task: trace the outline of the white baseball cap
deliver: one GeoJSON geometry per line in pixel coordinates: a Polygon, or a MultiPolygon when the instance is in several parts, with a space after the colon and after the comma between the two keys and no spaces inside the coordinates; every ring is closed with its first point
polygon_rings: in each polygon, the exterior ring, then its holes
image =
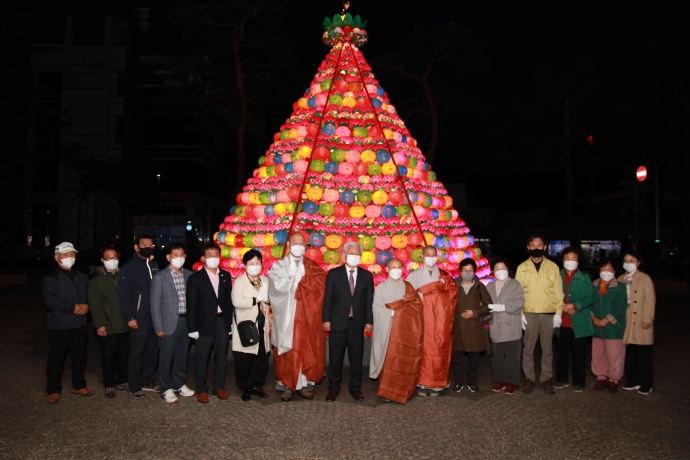
{"type": "Polygon", "coordinates": [[[63,242],[55,247],[55,254],[63,254],[71,252],[78,252],[74,247],[72,243],[68,242],[63,242]]]}

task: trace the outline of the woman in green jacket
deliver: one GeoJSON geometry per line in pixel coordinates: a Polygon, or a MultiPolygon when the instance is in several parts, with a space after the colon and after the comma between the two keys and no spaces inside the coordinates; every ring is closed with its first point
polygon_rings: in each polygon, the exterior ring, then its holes
{"type": "Polygon", "coordinates": [[[609,393],[616,393],[619,380],[623,375],[625,355],[625,345],[623,340],[626,324],[627,296],[625,284],[619,283],[615,278],[615,268],[613,262],[607,258],[602,258],[599,264],[599,271],[600,277],[594,282],[593,303],[591,315],[594,331],[592,342],[592,371],[598,380],[592,389],[599,390],[608,389],[609,393]]]}
{"type": "Polygon", "coordinates": [[[588,275],[579,270],[580,251],[576,248],[568,247],[563,250],[564,269],[560,270],[564,292],[564,305],[561,325],[558,332],[557,347],[556,384],[553,388],[560,389],[568,386],[568,369],[572,355],[572,366],[573,388],[574,392],[582,392],[585,385],[587,338],[593,334],[593,330],[590,312],[592,303],[592,284],[588,275]]]}

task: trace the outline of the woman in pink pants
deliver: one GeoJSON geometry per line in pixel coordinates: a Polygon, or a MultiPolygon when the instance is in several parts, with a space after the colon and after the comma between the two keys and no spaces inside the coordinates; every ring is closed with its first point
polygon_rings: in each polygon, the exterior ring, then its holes
{"type": "Polygon", "coordinates": [[[625,330],[627,302],[626,286],[618,282],[615,277],[615,268],[611,259],[603,258],[599,264],[600,277],[594,282],[593,303],[591,316],[594,327],[594,332],[592,340],[592,371],[598,380],[592,389],[599,390],[608,389],[609,393],[616,393],[619,381],[623,375],[625,358],[625,346],[623,339],[625,330]]]}

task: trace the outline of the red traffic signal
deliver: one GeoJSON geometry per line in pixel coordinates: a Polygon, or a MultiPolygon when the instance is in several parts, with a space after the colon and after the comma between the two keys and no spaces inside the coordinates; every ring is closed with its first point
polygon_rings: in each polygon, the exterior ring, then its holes
{"type": "Polygon", "coordinates": [[[648,173],[647,168],[643,166],[640,166],[636,171],[636,178],[639,182],[643,182],[646,180],[648,173]]]}

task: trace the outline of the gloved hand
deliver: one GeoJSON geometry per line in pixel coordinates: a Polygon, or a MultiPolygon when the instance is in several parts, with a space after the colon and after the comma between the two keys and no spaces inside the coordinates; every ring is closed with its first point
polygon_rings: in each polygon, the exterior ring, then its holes
{"type": "Polygon", "coordinates": [[[261,302],[266,302],[268,299],[268,285],[264,284],[265,285],[262,285],[258,292],[257,297],[257,299],[261,302]]]}
{"type": "Polygon", "coordinates": [[[188,333],[188,336],[193,339],[195,339],[195,340],[199,338],[199,333],[197,330],[196,332],[188,333]]]}
{"type": "Polygon", "coordinates": [[[522,317],[522,329],[525,330],[526,330],[527,325],[527,321],[525,316],[523,312],[522,317]]]}
{"type": "Polygon", "coordinates": [[[560,315],[554,315],[553,322],[553,326],[554,328],[558,328],[560,327],[562,323],[562,319],[560,315]]]}
{"type": "Polygon", "coordinates": [[[489,304],[488,306],[492,313],[495,312],[505,312],[505,305],[503,304],[489,304]]]}

